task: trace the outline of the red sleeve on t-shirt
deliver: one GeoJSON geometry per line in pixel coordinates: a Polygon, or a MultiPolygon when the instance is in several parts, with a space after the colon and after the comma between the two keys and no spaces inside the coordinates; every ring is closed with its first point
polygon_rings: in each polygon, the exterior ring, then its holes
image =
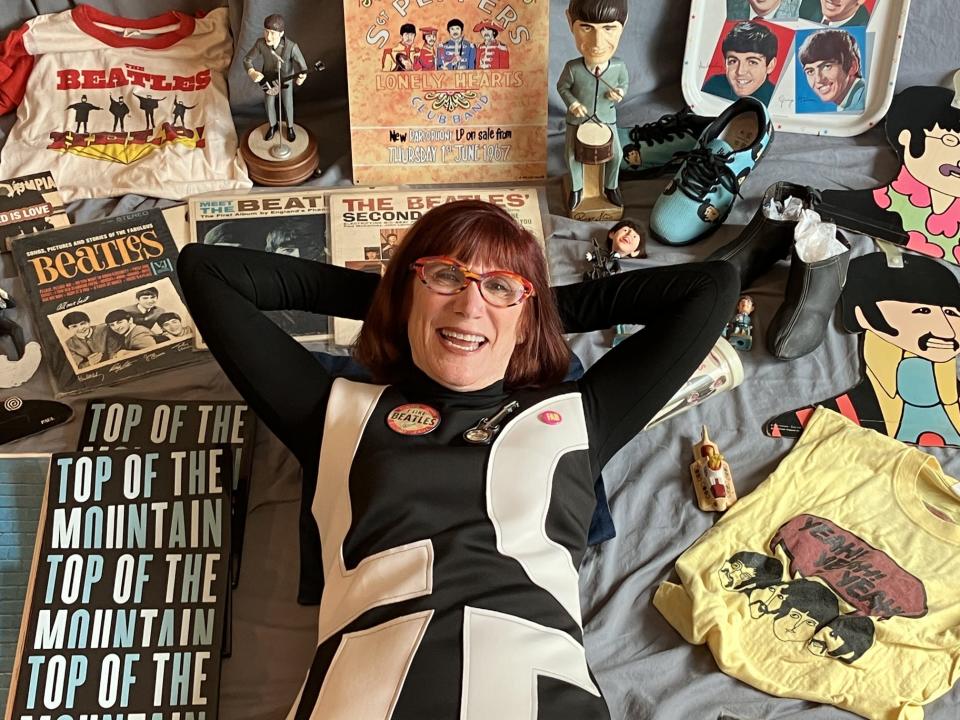
{"type": "Polygon", "coordinates": [[[29,75],[33,67],[34,59],[27,51],[23,42],[23,38],[29,27],[27,23],[9,33],[0,47],[0,115],[5,114],[15,109],[23,99],[29,75]]]}

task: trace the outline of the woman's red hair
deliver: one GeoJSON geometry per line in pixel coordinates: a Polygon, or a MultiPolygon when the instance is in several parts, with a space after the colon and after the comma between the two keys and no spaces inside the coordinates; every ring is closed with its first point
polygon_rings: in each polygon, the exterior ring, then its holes
{"type": "Polygon", "coordinates": [[[510,359],[504,380],[507,388],[546,387],[560,382],[566,374],[569,362],[569,350],[562,336],[562,326],[548,281],[546,263],[541,245],[505,211],[495,205],[477,200],[462,200],[441,205],[424,214],[412,227],[391,259],[375,294],[354,350],[356,360],[366,366],[378,382],[395,382],[413,365],[407,332],[407,323],[415,275],[409,268],[420,257],[446,255],[468,264],[479,262],[488,268],[505,269],[522,275],[532,282],[536,293],[524,302],[517,345],[510,359]]]}

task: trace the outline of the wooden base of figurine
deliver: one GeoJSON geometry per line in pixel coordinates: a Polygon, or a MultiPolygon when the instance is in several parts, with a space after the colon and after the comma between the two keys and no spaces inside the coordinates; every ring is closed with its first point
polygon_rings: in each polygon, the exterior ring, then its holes
{"type": "MultiPolygon", "coordinates": [[[[567,207],[567,213],[570,218],[583,221],[617,221],[623,218],[624,209],[609,202],[604,193],[603,170],[604,165],[591,165],[583,164],[584,184],[581,200],[575,209],[567,207]]],[[[565,206],[568,201],[571,188],[569,175],[564,175],[563,180],[563,194],[565,206]]]]}
{"type": "Polygon", "coordinates": [[[314,175],[319,166],[318,146],[315,138],[307,128],[294,124],[296,139],[291,142],[286,139],[286,124],[268,141],[263,138],[269,127],[266,122],[259,126],[248,130],[242,137],[240,144],[240,153],[246,163],[250,178],[257,184],[271,186],[284,186],[300,184],[314,175]],[[283,156],[278,158],[278,146],[285,148],[286,152],[280,151],[283,156]],[[277,139],[282,139],[282,145],[277,139]]]}

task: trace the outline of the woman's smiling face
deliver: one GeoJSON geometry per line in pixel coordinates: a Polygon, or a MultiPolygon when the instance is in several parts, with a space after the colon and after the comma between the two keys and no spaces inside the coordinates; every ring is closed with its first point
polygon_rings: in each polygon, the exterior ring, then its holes
{"type": "MultiPolygon", "coordinates": [[[[520,335],[524,303],[506,307],[496,307],[483,300],[477,282],[471,282],[459,293],[448,295],[433,292],[422,283],[413,279],[412,300],[407,325],[407,333],[414,364],[431,379],[447,388],[462,391],[469,391],[484,388],[503,379],[520,335]]],[[[494,269],[478,264],[469,269],[479,274],[494,269]]]]}

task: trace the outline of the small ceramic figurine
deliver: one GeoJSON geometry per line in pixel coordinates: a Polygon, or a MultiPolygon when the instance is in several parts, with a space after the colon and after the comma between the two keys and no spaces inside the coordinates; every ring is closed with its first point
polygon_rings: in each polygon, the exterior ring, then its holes
{"type": "MultiPolygon", "coordinates": [[[[307,64],[297,44],[285,36],[285,22],[280,14],[271,14],[264,19],[263,37],[258,39],[252,48],[248,50],[243,59],[243,65],[249,77],[258,84],[265,82],[281,81],[282,77],[296,72],[295,83],[299,86],[306,80],[307,64]],[[260,61],[260,70],[253,66],[256,60],[260,61]]],[[[269,93],[264,97],[269,126],[264,136],[264,140],[269,140],[281,130],[280,123],[285,120],[287,141],[293,142],[296,137],[294,121],[293,87],[288,83],[279,89],[279,104],[275,95],[269,93]],[[280,116],[277,115],[276,104],[280,105],[280,116]]]]}
{"type": "Polygon", "coordinates": [[[727,324],[722,333],[723,337],[728,340],[733,347],[738,350],[747,351],[752,348],[752,315],[755,305],[750,295],[742,295],[738,301],[736,314],[727,324]]]}
{"type": "MultiPolygon", "coordinates": [[[[240,151],[246,164],[250,178],[259,184],[275,186],[294,185],[302,182],[318,171],[319,157],[316,139],[308,129],[295,123],[293,85],[302,85],[309,73],[326,69],[322,61],[317,61],[309,67],[297,44],[285,35],[285,20],[280,14],[271,14],[264,19],[263,35],[243,56],[243,66],[252,81],[259,84],[264,93],[267,122],[246,132],[241,140],[240,151]]],[[[190,106],[175,107],[175,123],[178,110],[181,116],[190,106]]]]}
{"type": "Polygon", "coordinates": [[[618,185],[622,151],[616,125],[617,119],[616,105],[623,100],[627,90],[628,76],[626,64],[614,55],[627,19],[628,0],[570,0],[567,11],[568,23],[580,56],[567,62],[558,80],[557,89],[567,108],[566,121],[565,156],[570,175],[569,182],[568,208],[571,218],[588,220],[618,219],[622,216],[623,202],[618,185]],[[599,187],[585,177],[585,164],[599,168],[599,187]]]}
{"type": "Polygon", "coordinates": [[[694,462],[689,466],[700,509],[707,512],[727,510],[738,499],[729,466],[716,445],[709,438],[706,427],[703,425],[701,441],[693,446],[694,462]]]}

